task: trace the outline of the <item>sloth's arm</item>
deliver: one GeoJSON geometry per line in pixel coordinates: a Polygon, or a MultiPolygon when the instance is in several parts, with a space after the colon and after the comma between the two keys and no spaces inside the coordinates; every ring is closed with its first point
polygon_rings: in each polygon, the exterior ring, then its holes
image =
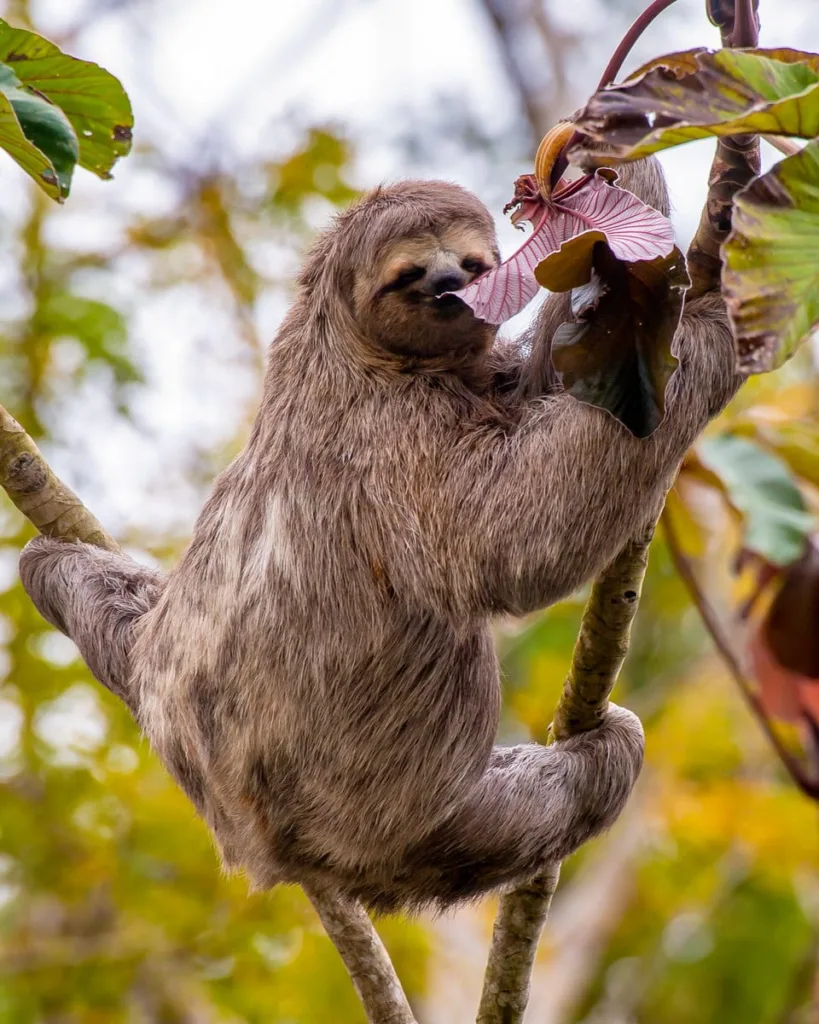
{"type": "Polygon", "coordinates": [[[524,402],[518,428],[508,433],[474,433],[446,450],[442,471],[426,484],[433,489],[424,502],[427,550],[422,557],[396,544],[392,559],[397,582],[402,579],[407,594],[457,616],[498,612],[520,614],[549,605],[573,592],[610,562],[663,498],[686,451],[711,418],[724,407],[743,379],[735,373],[735,352],[724,304],[718,295],[708,295],[690,304],[673,345],[680,362],[667,388],[665,419],[650,438],[639,440],[610,414],[562,394],[524,402]]]}
{"type": "Polygon", "coordinates": [[[129,692],[130,658],[134,623],[157,602],[165,585],[165,579],[161,574],[140,565],[125,555],[90,546],[80,542],[67,542],[38,536],[26,546],[20,557],[20,573],[24,588],[39,611],[50,623],[73,640],[95,677],[135,710],[135,696],[129,692]]]}

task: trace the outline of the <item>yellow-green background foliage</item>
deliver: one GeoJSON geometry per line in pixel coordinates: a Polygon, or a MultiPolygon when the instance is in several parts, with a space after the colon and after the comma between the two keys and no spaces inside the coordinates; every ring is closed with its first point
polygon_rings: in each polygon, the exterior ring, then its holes
{"type": "MultiPolygon", "coordinates": [[[[254,73],[196,137],[150,77],[131,81],[116,62],[133,45],[129,68],[174,60],[161,46],[163,18],[195,24],[197,4],[65,0],[61,5],[14,1],[0,13],[123,75],[136,112],[136,149],[109,184],[81,180],[63,209],[36,192],[7,158],[0,161],[0,399],[39,441],[51,461],[137,556],[173,564],[208,482],[240,446],[253,411],[266,343],[287,301],[286,283],[317,223],[381,175],[433,172],[470,183],[498,208],[543,130],[595,84],[587,75],[593,53],[597,68],[639,4],[596,3],[599,35],[569,21],[559,4],[438,3],[454,56],[461,44],[451,25],[462,18],[479,79],[483,64],[504,88],[494,122],[469,102],[470,82],[464,75],[413,106],[413,85],[395,84],[395,114],[359,128],[278,106],[275,91],[254,73]],[[226,130],[250,100],[264,113],[241,140],[226,130]],[[513,25],[502,12],[519,8],[513,25]]],[[[48,628],[25,598],[16,575],[16,555],[31,531],[6,502],[0,505],[0,1024],[174,1022],[359,1023],[363,1017],[341,964],[300,892],[288,888],[249,896],[242,878],[223,878],[204,827],[164,773],[120,705],[95,685],[69,643],[48,628]]],[[[568,863],[536,968],[531,1020],[553,1024],[803,1024],[817,1019],[812,997],[819,961],[818,812],[787,780],[706,640],[661,539],[655,544],[635,637],[618,698],[645,718],[649,755],[641,786],[619,827],[568,863]]],[[[493,907],[488,905],[439,921],[383,922],[381,928],[421,1020],[443,1024],[471,1019],[493,907]]],[[[710,432],[735,431],[785,458],[810,503],[819,474],[819,397],[815,367],[806,351],[783,374],[753,382],[710,432]]],[[[571,651],[581,606],[579,600],[499,630],[506,690],[503,739],[544,738],[571,651]]],[[[719,494],[689,475],[675,505],[687,550],[700,557],[706,583],[718,603],[731,589],[729,572],[739,527],[719,494]]],[[[437,33],[436,4],[312,4],[294,48],[347,46],[337,19],[369,17],[372,37],[359,61],[396,46],[405,25],[437,33]]],[[[224,33],[200,58],[218,77],[221,60],[240,61],[245,32],[275,32],[276,19],[232,22],[232,5],[223,4],[224,33]]],[[[648,41],[642,55],[713,41],[696,2],[686,13],[648,41]]],[[[702,179],[699,193],[683,205],[685,223],[694,223],[710,157],[706,146],[676,181],[702,179]]],[[[797,0],[776,6],[792,29],[800,26],[797,0]]]]}

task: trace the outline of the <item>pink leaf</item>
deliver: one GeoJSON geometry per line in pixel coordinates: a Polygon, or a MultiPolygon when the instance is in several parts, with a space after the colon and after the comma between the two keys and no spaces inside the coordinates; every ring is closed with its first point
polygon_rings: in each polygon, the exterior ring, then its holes
{"type": "Polygon", "coordinates": [[[674,247],[673,227],[668,219],[627,191],[609,182],[605,171],[598,173],[567,189],[564,199],[558,193],[548,205],[543,201],[523,200],[518,219],[530,219],[534,224],[533,233],[511,257],[464,288],[454,294],[471,307],[476,316],[492,324],[500,324],[520,312],[537,293],[540,286],[535,278],[535,269],[547,256],[558,251],[563,242],[589,231],[603,232],[615,257],[626,262],[648,261],[669,255],[674,247]]]}

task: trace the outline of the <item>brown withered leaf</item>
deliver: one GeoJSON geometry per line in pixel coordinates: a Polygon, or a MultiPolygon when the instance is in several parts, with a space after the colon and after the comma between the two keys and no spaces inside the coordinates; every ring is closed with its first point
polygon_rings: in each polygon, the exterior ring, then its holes
{"type": "MultiPolygon", "coordinates": [[[[631,264],[617,260],[604,242],[595,243],[592,254],[592,278],[590,283],[572,291],[572,322],[561,325],[552,340],[552,359],[556,370],[561,374],[564,388],[576,398],[609,411],[639,437],[647,437],[656,429],[664,415],[664,391],[677,362],[670,349],[689,282],[682,253],[675,247],[669,256],[631,264]]],[[[548,265],[540,267],[539,281],[552,290],[563,281],[550,278],[548,265]]]]}
{"type": "Polygon", "coordinates": [[[770,607],[764,623],[764,637],[772,653],[780,665],[791,671],[819,681],[819,550],[811,539],[802,557],[783,571],[779,589],[770,607]]]}

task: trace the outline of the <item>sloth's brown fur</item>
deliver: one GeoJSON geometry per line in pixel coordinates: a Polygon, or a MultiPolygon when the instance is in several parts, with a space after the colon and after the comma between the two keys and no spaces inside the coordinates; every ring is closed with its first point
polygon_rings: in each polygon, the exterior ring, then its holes
{"type": "MultiPolygon", "coordinates": [[[[609,415],[551,390],[547,340],[566,315],[566,297],[550,299],[525,347],[494,343],[494,331],[456,303],[435,298],[436,283],[498,258],[491,216],[476,198],[452,184],[409,181],[373,192],[341,216],[312,248],[300,277],[297,297],[271,349],[263,399],[247,448],[219,478],[197,522],[190,547],[167,579],[139,567],[123,556],[38,538],[20,560],[24,585],[44,616],[74,639],[97,677],[127,701],[154,748],[211,827],[227,867],[244,867],[259,887],[290,881],[332,886],[382,909],[457,901],[531,876],[552,859],[561,858],[616,819],[640,770],[644,739],[636,717],[613,707],[599,730],[553,746],[494,747],[501,692],[489,621],[497,615],[522,615],[568,596],[605,566],[661,501],[685,450],[736,389],[730,328],[719,296],[702,298],[688,306],[675,341],[680,364],[669,387],[666,419],[650,440],[638,440],[609,415]]],[[[653,205],[667,210],[664,181],[654,162],[626,169],[622,181],[653,205]]]]}

